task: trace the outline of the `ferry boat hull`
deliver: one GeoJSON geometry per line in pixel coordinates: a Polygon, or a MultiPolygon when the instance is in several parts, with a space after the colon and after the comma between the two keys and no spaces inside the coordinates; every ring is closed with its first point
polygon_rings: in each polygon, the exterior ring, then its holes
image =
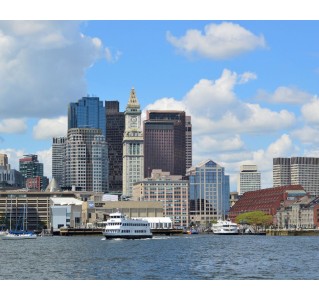
{"type": "Polygon", "coordinates": [[[151,235],[125,235],[119,234],[115,235],[114,233],[114,235],[108,234],[103,233],[103,235],[104,235],[106,239],[146,239],[154,237],[151,235]]]}

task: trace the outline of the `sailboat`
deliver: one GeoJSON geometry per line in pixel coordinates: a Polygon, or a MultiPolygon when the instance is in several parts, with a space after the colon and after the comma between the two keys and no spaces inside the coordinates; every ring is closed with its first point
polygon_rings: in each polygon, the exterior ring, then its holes
{"type": "Polygon", "coordinates": [[[10,231],[6,234],[2,235],[1,238],[3,240],[12,240],[31,239],[36,239],[37,237],[37,235],[32,232],[29,232],[24,229],[25,224],[26,210],[25,204],[24,203],[23,220],[23,226],[22,231],[12,231],[11,228],[11,222],[12,208],[12,204],[11,202],[10,219],[10,231]]]}

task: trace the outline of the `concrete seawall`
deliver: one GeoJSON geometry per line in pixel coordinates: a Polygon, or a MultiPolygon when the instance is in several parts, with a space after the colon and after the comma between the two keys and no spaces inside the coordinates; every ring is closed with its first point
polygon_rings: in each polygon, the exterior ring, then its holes
{"type": "Polygon", "coordinates": [[[266,235],[273,236],[319,236],[319,230],[317,229],[311,229],[295,230],[279,229],[277,230],[266,230],[266,235]]]}

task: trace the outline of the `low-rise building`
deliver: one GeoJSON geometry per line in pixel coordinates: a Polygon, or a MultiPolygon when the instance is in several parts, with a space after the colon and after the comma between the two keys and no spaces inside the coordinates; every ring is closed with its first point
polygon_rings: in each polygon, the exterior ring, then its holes
{"type": "Polygon", "coordinates": [[[319,198],[314,199],[308,196],[306,196],[294,201],[287,201],[284,206],[283,206],[276,212],[277,226],[278,228],[295,229],[308,229],[319,228],[319,218],[318,220],[319,212],[319,198]]]}
{"type": "Polygon", "coordinates": [[[243,213],[254,211],[261,211],[265,213],[273,216],[273,223],[277,224],[276,216],[277,210],[281,208],[287,200],[292,201],[299,199],[307,194],[301,185],[286,185],[288,186],[283,186],[272,188],[263,189],[255,191],[245,192],[240,198],[230,209],[229,217],[234,222],[237,216],[243,213]]]}
{"type": "Polygon", "coordinates": [[[59,232],[60,228],[64,227],[68,227],[72,228],[81,227],[82,223],[82,207],[83,201],[78,199],[74,197],[51,197],[50,199],[51,203],[50,208],[50,227],[52,233],[59,232]]]}
{"type": "Polygon", "coordinates": [[[188,180],[183,179],[183,177],[178,175],[170,175],[170,172],[164,172],[159,169],[154,169],[151,174],[151,177],[135,183],[133,186],[133,196],[132,200],[143,202],[160,202],[163,208],[163,213],[164,217],[169,217],[172,221],[174,227],[188,227],[189,223],[188,206],[189,208],[188,199],[188,193],[189,189],[188,180]]]}

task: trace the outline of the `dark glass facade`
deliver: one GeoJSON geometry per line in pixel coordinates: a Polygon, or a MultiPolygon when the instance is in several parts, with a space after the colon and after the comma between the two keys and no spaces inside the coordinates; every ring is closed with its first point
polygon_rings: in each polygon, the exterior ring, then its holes
{"type": "Polygon", "coordinates": [[[186,146],[185,123],[185,112],[181,111],[148,111],[146,121],[144,121],[144,177],[150,177],[151,173],[153,169],[160,169],[165,172],[170,172],[171,175],[185,175],[186,171],[186,146]]]}
{"type": "Polygon", "coordinates": [[[119,101],[105,101],[106,123],[106,141],[108,145],[109,169],[109,191],[115,193],[122,193],[122,187],[123,153],[123,137],[125,126],[125,117],[124,112],[119,112],[119,101]]]}

